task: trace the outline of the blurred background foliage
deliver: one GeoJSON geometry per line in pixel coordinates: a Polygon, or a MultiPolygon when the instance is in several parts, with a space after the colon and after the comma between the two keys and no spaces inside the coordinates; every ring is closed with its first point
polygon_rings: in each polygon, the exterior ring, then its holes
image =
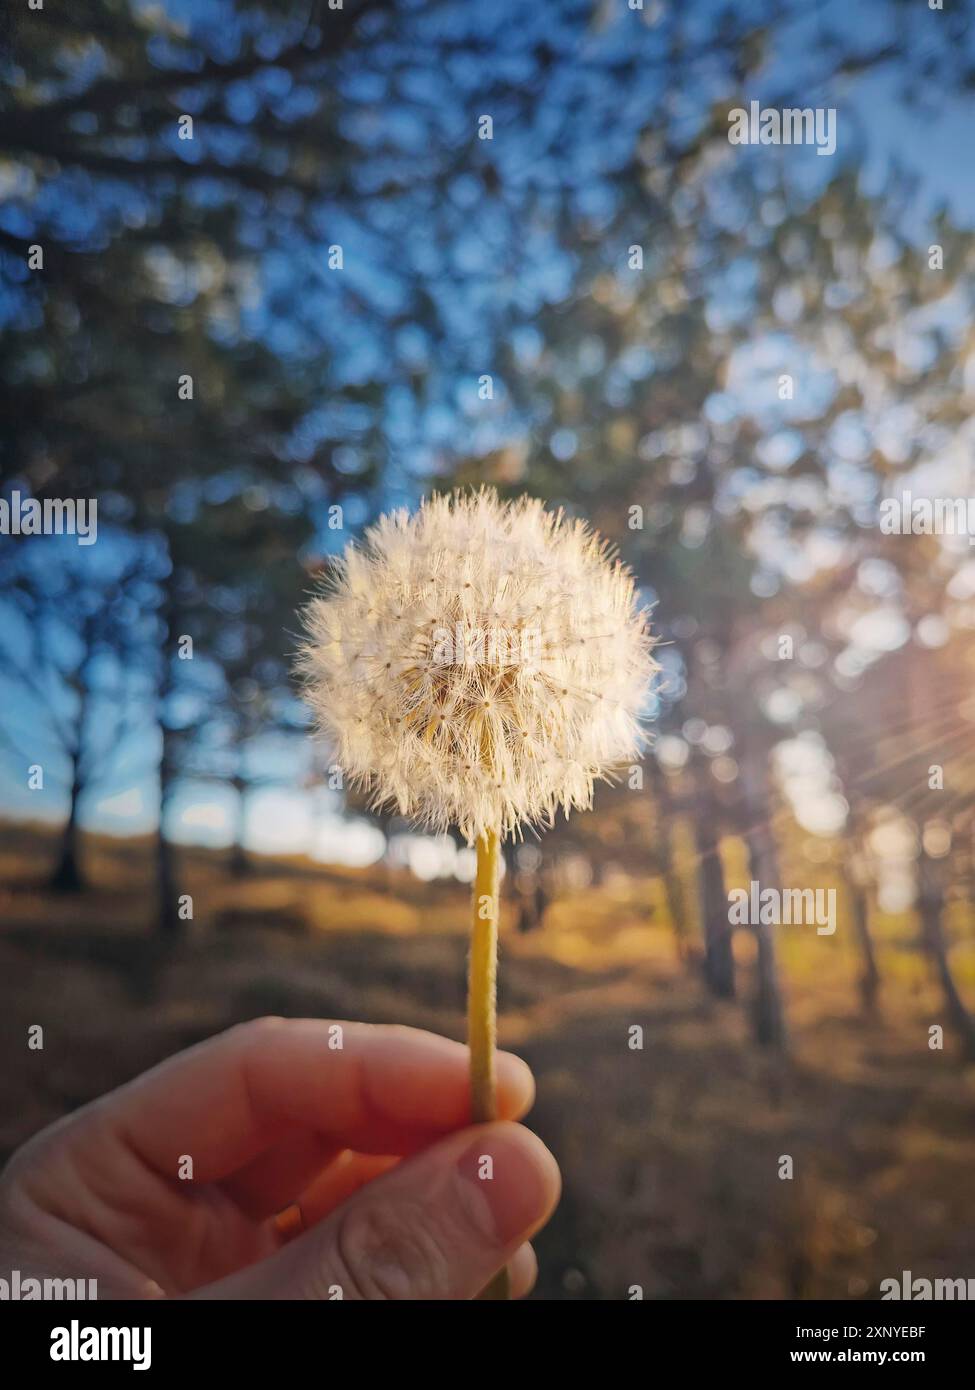
{"type": "Polygon", "coordinates": [[[12,1075],[10,1141],[118,1076],[110,1034],[130,1006],[138,1061],[262,1008],[399,1017],[458,1032],[466,855],[348,800],[309,740],[289,672],[298,603],[333,555],[381,511],[457,483],[531,492],[594,521],[638,574],[662,644],[651,756],[598,797],[596,811],[508,853],[508,1030],[547,1077],[543,1114],[570,1176],[542,1292],[617,1297],[649,1258],[648,1294],[863,1294],[881,1256],[957,1274],[966,1253],[961,1126],[971,1127],[975,1018],[972,633],[975,574],[967,537],[885,534],[877,518],[885,497],[971,495],[975,190],[970,152],[975,56],[968,11],[890,0],[837,4],[563,0],[557,7],[444,0],[246,1],[47,0],[42,11],[10,6],[0,36],[0,490],[98,500],[99,543],[0,536],[0,844],[11,969],[21,969],[25,1018],[59,966],[64,1013],[96,1059],[27,1102],[12,1075]],[[838,892],[836,937],[729,928],[728,889],[752,881],[838,892]],[[767,106],[836,107],[839,149],[729,146],[728,111],[755,98],[767,106]],[[766,1194],[784,1135],[826,1164],[798,1197],[766,1194]],[[567,1116],[605,1094],[612,1155],[584,1152],[567,1116]],[[622,1061],[626,1025],[650,1012],[654,1081],[639,1081],[622,1061]],[[880,1211],[929,1181],[910,1232],[887,1231],[880,1211]],[[957,1070],[932,1076],[927,1028],[936,1023],[957,1070]]]}

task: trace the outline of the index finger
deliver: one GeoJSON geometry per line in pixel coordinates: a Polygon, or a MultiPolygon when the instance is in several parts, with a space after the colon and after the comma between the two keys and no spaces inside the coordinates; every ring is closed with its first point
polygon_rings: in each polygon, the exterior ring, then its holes
{"type": "MultiPolygon", "coordinates": [[[[98,1102],[103,1117],[144,1163],[168,1177],[175,1176],[182,1156],[192,1155],[196,1182],[222,1179],[300,1129],[315,1132],[342,1147],[370,1153],[402,1153],[470,1122],[469,1055],[465,1045],[415,1028],[313,1020],[264,1019],[239,1026],[174,1057],[98,1102]]],[[[508,1052],[497,1055],[498,1118],[520,1119],[534,1099],[534,1083],[527,1065],[508,1052]]]]}

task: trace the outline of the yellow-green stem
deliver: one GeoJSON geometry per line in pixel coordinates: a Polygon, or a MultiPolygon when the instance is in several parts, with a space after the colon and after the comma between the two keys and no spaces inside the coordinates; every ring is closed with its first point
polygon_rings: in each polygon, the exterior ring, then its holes
{"type": "MultiPolygon", "coordinates": [[[[488,831],[477,841],[477,864],[473,895],[473,913],[468,986],[468,1041],[470,1053],[471,1116],[473,1123],[483,1123],[497,1118],[495,1071],[496,1017],[496,996],[500,867],[500,838],[496,831],[488,831]]],[[[482,1299],[503,1300],[510,1296],[508,1273],[504,1268],[478,1296],[482,1299]]]]}
{"type": "Polygon", "coordinates": [[[474,1124],[496,1119],[495,1071],[497,940],[498,902],[500,866],[499,838],[495,832],[487,832],[477,842],[477,865],[473,899],[473,913],[468,982],[468,1039],[470,1051],[471,1086],[471,1117],[474,1124]]]}

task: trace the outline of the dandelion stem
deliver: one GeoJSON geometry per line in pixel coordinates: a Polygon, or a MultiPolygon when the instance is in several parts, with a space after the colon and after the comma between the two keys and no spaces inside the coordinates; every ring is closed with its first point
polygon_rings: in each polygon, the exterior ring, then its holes
{"type": "MultiPolygon", "coordinates": [[[[470,1054],[471,1116],[473,1123],[484,1123],[497,1117],[495,1073],[496,1015],[496,993],[500,864],[500,837],[496,831],[487,831],[477,840],[477,865],[473,896],[473,909],[468,986],[468,1039],[470,1054]]],[[[508,1273],[504,1268],[478,1296],[482,1299],[503,1300],[510,1296],[508,1273]]]]}
{"type": "Polygon", "coordinates": [[[482,1123],[496,1118],[495,1076],[497,933],[500,855],[498,833],[488,831],[477,841],[477,866],[473,899],[473,914],[468,987],[468,1039],[470,1051],[471,1086],[471,1118],[474,1123],[482,1123]]]}

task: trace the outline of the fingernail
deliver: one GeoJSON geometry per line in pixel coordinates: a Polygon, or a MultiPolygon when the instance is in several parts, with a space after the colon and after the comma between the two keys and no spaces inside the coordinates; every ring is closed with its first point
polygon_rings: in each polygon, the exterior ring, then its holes
{"type": "Polygon", "coordinates": [[[556,1204],[560,1190],[560,1177],[555,1160],[539,1139],[521,1125],[501,1123],[482,1127],[478,1137],[465,1151],[458,1163],[458,1171],[466,1181],[472,1183],[486,1204],[498,1243],[503,1246],[522,1239],[544,1221],[556,1204]]]}

